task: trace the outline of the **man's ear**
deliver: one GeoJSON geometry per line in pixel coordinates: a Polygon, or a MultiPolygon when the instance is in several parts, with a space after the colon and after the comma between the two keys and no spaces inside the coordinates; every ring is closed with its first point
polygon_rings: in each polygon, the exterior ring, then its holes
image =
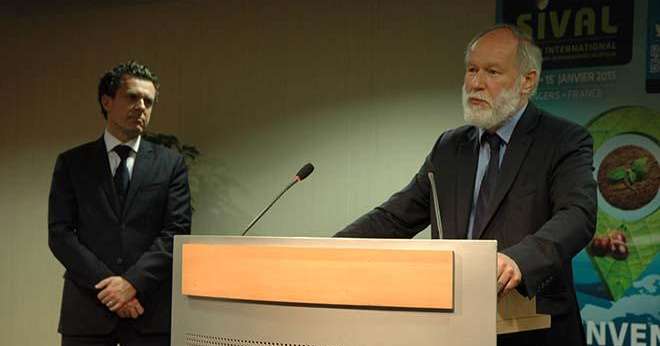
{"type": "Polygon", "coordinates": [[[102,95],[101,98],[101,103],[106,112],[108,112],[111,110],[113,101],[113,98],[107,95],[102,95]]]}
{"type": "Polygon", "coordinates": [[[537,70],[533,69],[523,75],[521,83],[521,93],[524,95],[530,95],[535,86],[538,84],[538,74],[537,70]]]}

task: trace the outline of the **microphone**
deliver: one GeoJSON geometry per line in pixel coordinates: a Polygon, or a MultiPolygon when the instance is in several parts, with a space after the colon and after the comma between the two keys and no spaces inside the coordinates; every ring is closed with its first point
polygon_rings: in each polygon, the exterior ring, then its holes
{"type": "MultiPolygon", "coordinates": [[[[303,180],[313,172],[314,168],[314,167],[311,163],[307,163],[299,170],[294,178],[297,182],[299,182],[303,180]]],[[[294,183],[290,184],[293,185],[294,183]]]]}
{"type": "Polygon", "coordinates": [[[314,167],[311,163],[307,163],[299,170],[293,178],[276,197],[272,200],[268,206],[261,211],[250,223],[243,232],[241,236],[245,236],[246,234],[256,223],[281,197],[285,192],[289,190],[292,186],[308,177],[313,171],[314,167]]]}

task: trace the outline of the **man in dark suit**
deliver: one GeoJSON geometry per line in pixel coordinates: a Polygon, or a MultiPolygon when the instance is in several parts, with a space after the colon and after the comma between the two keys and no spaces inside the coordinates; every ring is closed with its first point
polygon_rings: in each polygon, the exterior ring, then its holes
{"type": "Polygon", "coordinates": [[[503,295],[515,288],[528,297],[537,297],[537,311],[552,316],[551,329],[497,337],[499,345],[585,345],[585,340],[572,279],[571,260],[591,239],[595,229],[596,211],[596,187],[592,172],[592,140],[585,128],[546,113],[529,102],[529,97],[535,92],[541,71],[541,51],[528,36],[509,26],[499,25],[478,34],[467,46],[463,96],[464,117],[469,125],[447,131],[441,135],[419,171],[408,185],[380,206],[358,219],[336,235],[342,237],[366,237],[411,238],[431,223],[433,236],[438,237],[440,229],[444,230],[443,237],[450,239],[498,239],[497,274],[498,294],[503,295]],[[438,226],[432,194],[431,177],[435,182],[441,221],[438,226]]]}
{"type": "Polygon", "coordinates": [[[59,329],[64,345],[169,345],[171,298],[172,249],[174,234],[190,234],[191,212],[187,172],[182,156],[166,148],[141,139],[141,135],[148,124],[159,86],[157,77],[144,66],[132,62],[115,67],[100,80],[98,98],[106,123],[105,133],[100,139],[77,147],[60,154],[55,165],[49,199],[49,247],[65,268],[63,293],[59,329]]]}

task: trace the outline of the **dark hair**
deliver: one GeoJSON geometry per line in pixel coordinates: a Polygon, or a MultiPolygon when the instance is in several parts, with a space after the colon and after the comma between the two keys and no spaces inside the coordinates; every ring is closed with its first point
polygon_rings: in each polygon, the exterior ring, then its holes
{"type": "Polygon", "coordinates": [[[111,70],[107,72],[101,77],[98,88],[98,101],[104,118],[107,119],[107,113],[102,104],[102,96],[107,95],[114,98],[118,89],[120,88],[123,76],[128,75],[140,79],[150,81],[153,83],[156,90],[156,95],[157,97],[159,86],[159,80],[157,76],[149,70],[149,68],[134,61],[130,61],[127,63],[118,65],[111,70]]]}

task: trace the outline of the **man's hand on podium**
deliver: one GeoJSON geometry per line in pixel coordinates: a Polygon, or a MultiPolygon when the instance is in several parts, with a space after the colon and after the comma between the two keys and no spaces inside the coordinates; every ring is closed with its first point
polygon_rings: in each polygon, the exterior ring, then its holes
{"type": "Polygon", "coordinates": [[[497,281],[498,297],[501,297],[517,287],[520,283],[522,279],[522,274],[516,262],[507,255],[498,252],[497,257],[497,281]]]}

